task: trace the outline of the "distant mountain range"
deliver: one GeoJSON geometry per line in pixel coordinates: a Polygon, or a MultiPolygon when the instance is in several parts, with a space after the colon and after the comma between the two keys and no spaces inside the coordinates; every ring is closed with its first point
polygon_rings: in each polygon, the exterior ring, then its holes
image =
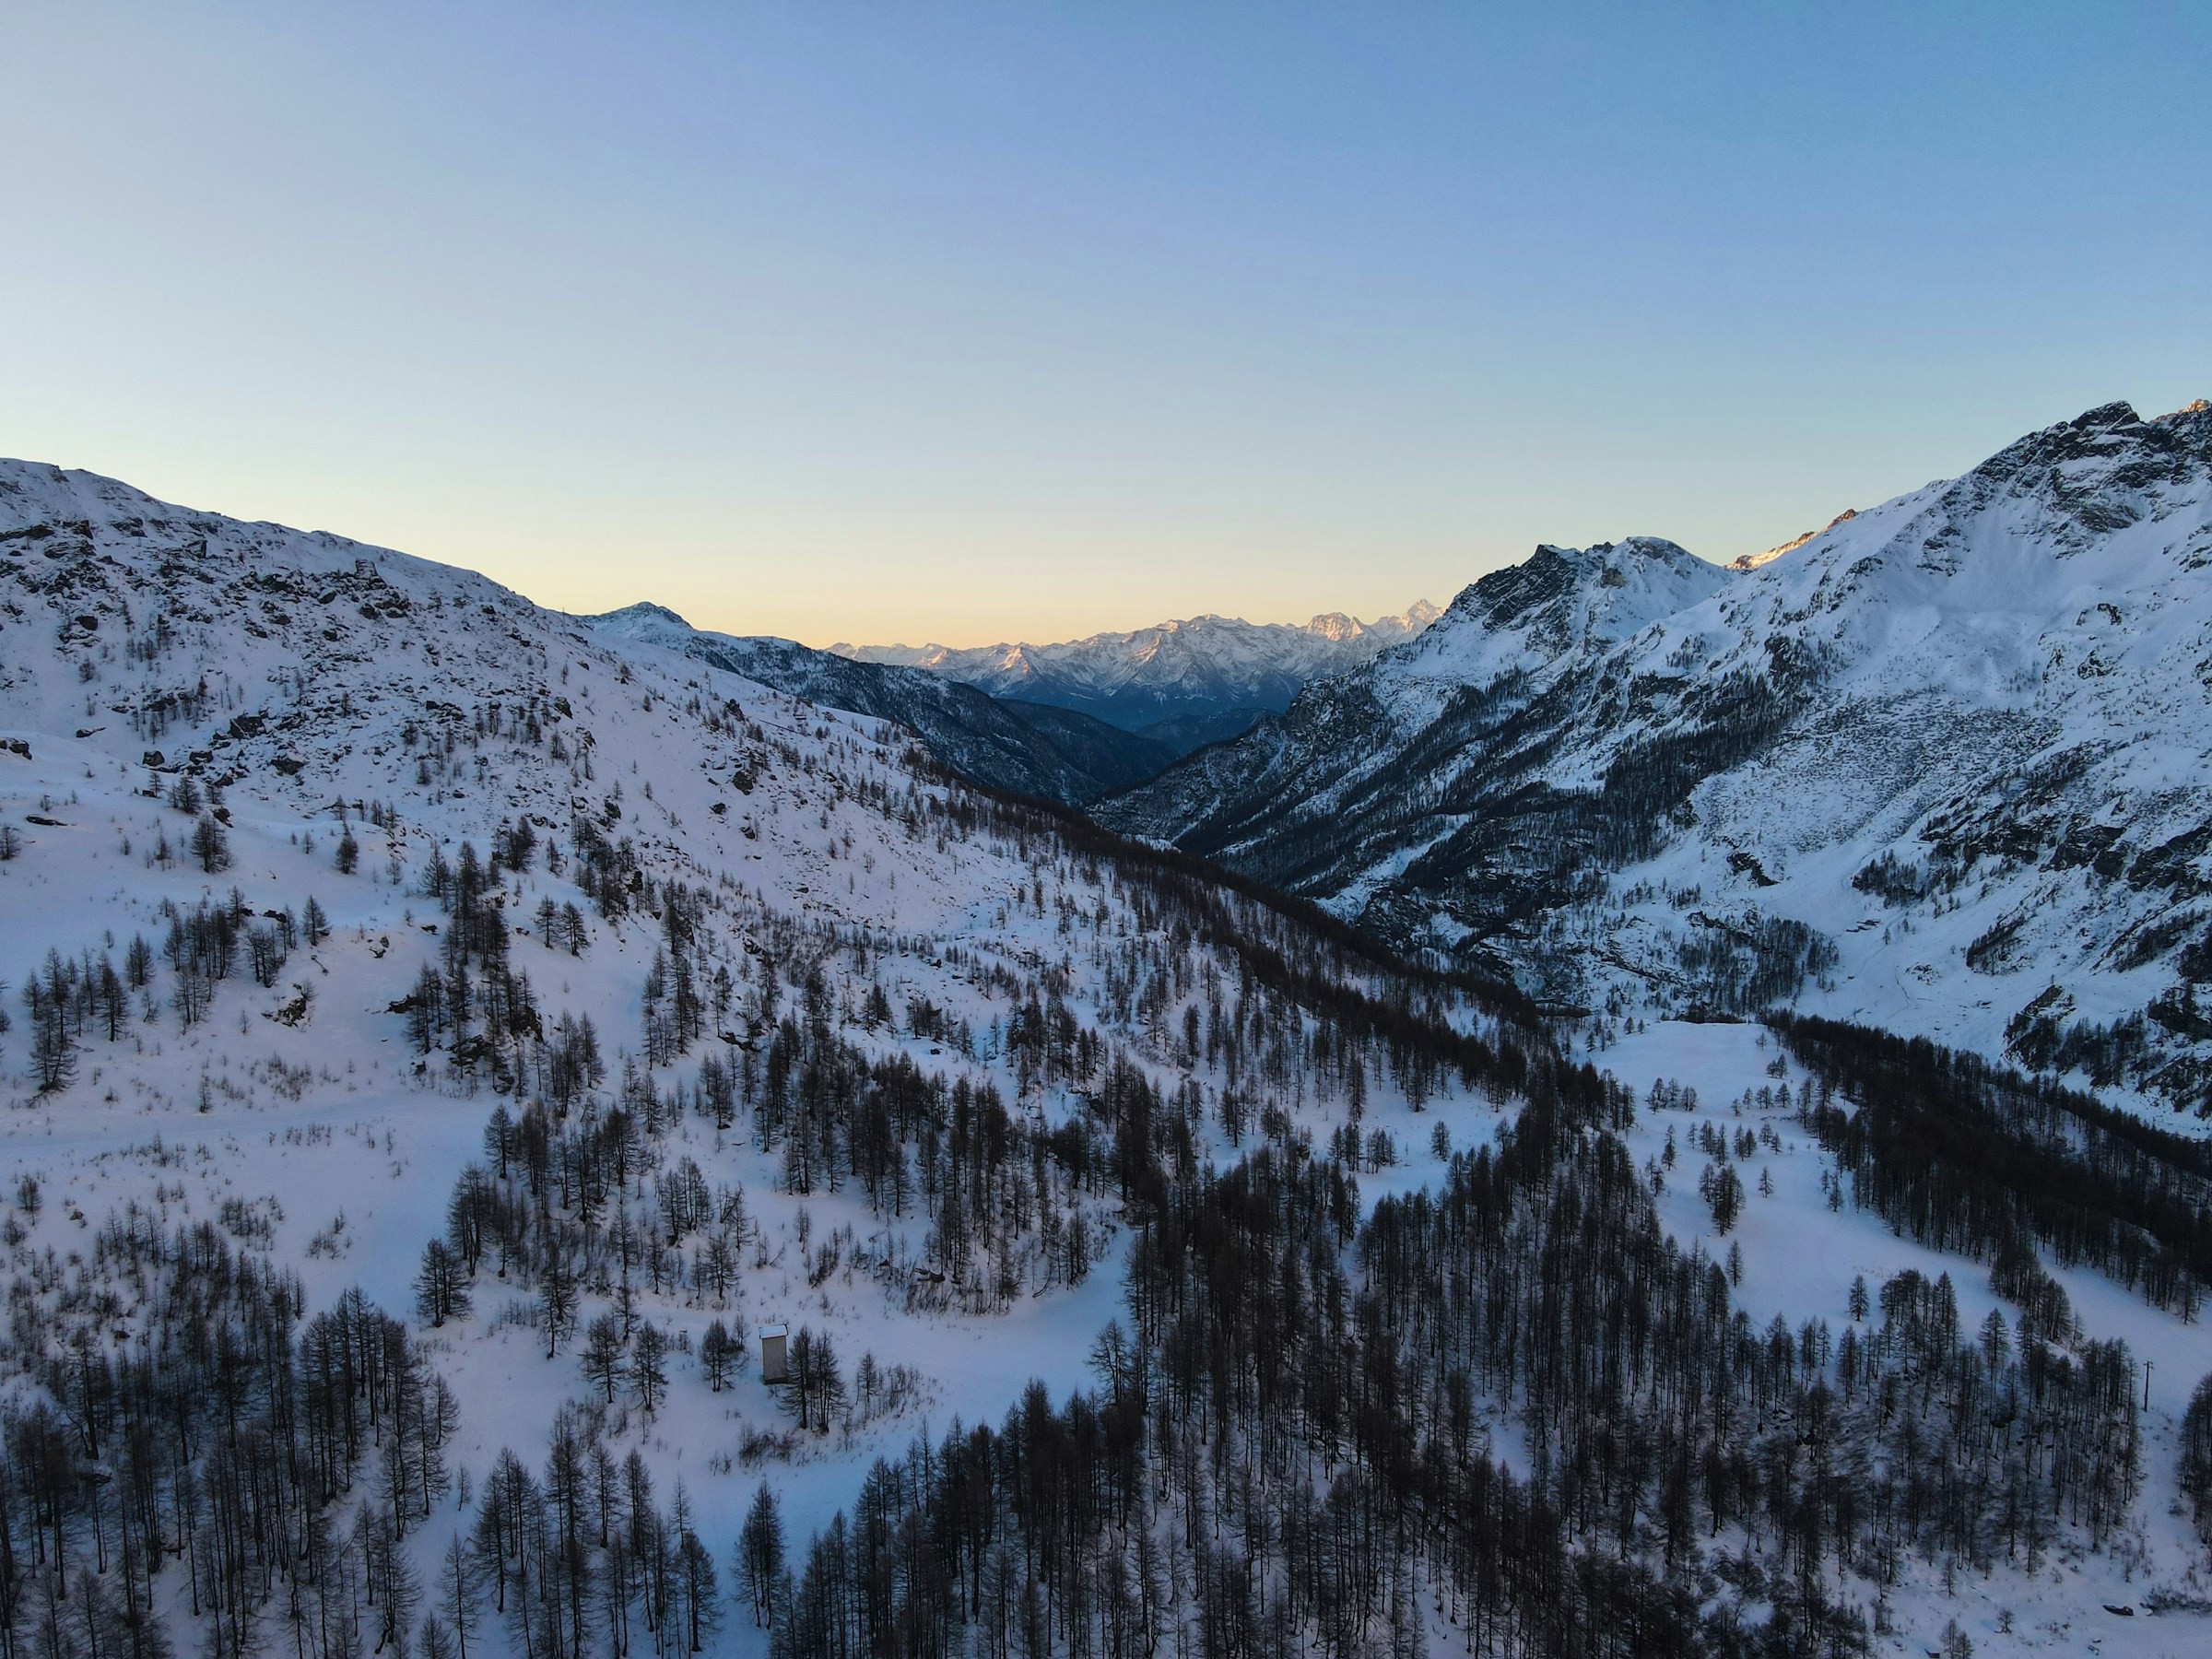
{"type": "Polygon", "coordinates": [[[1957,480],[1935,483],[1731,570],[1651,537],[1581,549],[1547,547],[1469,586],[1421,636],[1300,693],[1284,714],[1092,809],[1109,826],[1206,854],[1324,905],[1390,942],[1512,977],[1553,1003],[1616,1012],[1747,1013],[1783,1002],[1946,1040],[2212,1111],[2212,412],[2203,404],[2149,420],[2116,403],[2023,438],[1957,480]]]}
{"type": "Polygon", "coordinates": [[[1237,735],[1288,703],[1309,680],[1364,664],[1387,646],[1411,638],[1439,614],[1426,603],[1369,624],[1335,613],[1303,625],[1258,625],[1212,616],[1051,647],[1011,645],[968,652],[907,647],[815,649],[777,638],[735,636],[697,629],[664,606],[644,603],[578,620],[604,635],[667,648],[818,704],[900,722],[945,765],[987,786],[1078,806],[1136,784],[1202,746],[1237,735]]]}
{"type": "Polygon", "coordinates": [[[1364,622],[1339,612],[1316,616],[1305,624],[1261,624],[1211,615],[1054,644],[1007,643],[974,648],[832,645],[830,652],[854,661],[922,669],[1002,697],[1072,710],[1164,743],[1179,754],[1245,730],[1265,714],[1287,709],[1304,685],[1362,666],[1382,651],[1416,637],[1441,614],[1424,600],[1401,614],[1364,622]]]}

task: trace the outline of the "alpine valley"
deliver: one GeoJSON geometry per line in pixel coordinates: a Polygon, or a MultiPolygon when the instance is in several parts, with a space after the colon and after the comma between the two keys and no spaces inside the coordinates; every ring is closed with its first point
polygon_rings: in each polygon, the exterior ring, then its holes
{"type": "Polygon", "coordinates": [[[2202,1652],[2212,1646],[2212,1147],[2200,1115],[2212,1088],[2212,806],[2204,783],[2212,650],[2212,410],[2143,419],[2113,404],[1739,569],[1653,539],[1538,552],[1430,615],[1276,629],[1209,618],[1041,649],[853,654],[701,630],[652,604],[583,618],[406,554],[171,505],[98,475],[0,461],[0,1659],[771,1654],[781,1659],[1228,1659],[2202,1652]]]}

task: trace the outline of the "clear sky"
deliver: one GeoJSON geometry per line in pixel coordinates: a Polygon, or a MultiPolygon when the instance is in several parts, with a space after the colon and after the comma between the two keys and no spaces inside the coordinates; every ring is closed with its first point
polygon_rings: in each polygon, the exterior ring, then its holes
{"type": "Polygon", "coordinates": [[[1971,465],[2017,434],[2118,396],[2155,412],[2212,392],[2212,6],[1265,5],[689,5],[14,3],[0,28],[0,453],[96,469],[193,505],[343,533],[483,570],[547,604],[584,610],[654,597],[704,626],[828,641],[1048,640],[1211,610],[1269,620],[1437,599],[1535,545],[1657,533],[1724,559],[1971,465]]]}

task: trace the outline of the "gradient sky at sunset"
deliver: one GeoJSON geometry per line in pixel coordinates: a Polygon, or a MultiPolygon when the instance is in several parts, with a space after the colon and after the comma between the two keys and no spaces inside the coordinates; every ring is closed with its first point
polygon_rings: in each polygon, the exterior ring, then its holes
{"type": "Polygon", "coordinates": [[[1210,610],[1275,620],[1438,599],[1535,545],[1656,533],[1723,559],[1970,465],[2016,434],[2117,396],[2156,411],[2212,392],[2211,10],[2202,6],[842,6],[30,4],[9,7],[0,125],[9,180],[0,227],[0,453],[110,473],[190,505],[342,532],[483,570],[547,603],[583,610],[656,597],[702,625],[814,641],[1053,639],[1210,610]]]}

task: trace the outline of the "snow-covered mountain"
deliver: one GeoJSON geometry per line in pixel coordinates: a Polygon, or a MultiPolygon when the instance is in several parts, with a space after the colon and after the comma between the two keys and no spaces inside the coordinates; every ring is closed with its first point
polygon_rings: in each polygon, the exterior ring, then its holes
{"type": "Polygon", "coordinates": [[[1120,727],[1171,742],[1181,753],[1243,729],[1265,712],[1283,710],[1306,684],[1360,666],[1382,651],[1415,637],[1440,614],[1424,600],[1397,615],[1363,622],[1339,612],[1316,616],[1305,624],[1259,624],[1212,615],[1055,644],[1006,643],[977,648],[833,645],[831,652],[859,661],[919,667],[1002,697],[1080,711],[1120,727]]]}
{"type": "MultiPolygon", "coordinates": [[[[1277,1058],[1283,1098],[1227,1108],[1236,1136],[1326,1143],[1357,1087],[1366,1134],[1426,1142],[1408,1096],[1473,1130],[1493,1109],[1404,1044],[1402,1008],[1428,1004],[1436,1040],[1461,1046],[1489,1019],[1252,895],[1209,888],[1082,824],[969,790],[889,721],[801,700],[723,665],[741,659],[781,679],[818,664],[641,617],[594,629],[473,574],[370,546],[171,506],[99,476],[0,461],[0,1231],[13,1317],[0,1342],[0,1528],[41,1504],[49,1562],[0,1555],[0,1643],[23,1647],[46,1616],[54,1653],[199,1651],[250,1653],[265,1636],[320,1655],[372,1650],[394,1583],[406,1618],[480,1619],[470,1651],[523,1654],[534,1638],[500,1619],[470,1526],[503,1448],[538,1468],[550,1438],[633,1460],[624,1525],[653,1531],[664,1569],[703,1539],[709,1600],[642,1604],[623,1558],[593,1552],[589,1595],[710,1632],[706,1651],[761,1654],[793,1593],[779,1575],[754,1608],[710,1588],[764,1487],[804,1542],[854,1496],[869,1464],[948,1418],[994,1424],[1035,1380],[1055,1402],[1095,1380],[1086,1359],[1120,1307],[1128,1206],[1157,1179],[1153,1145],[1235,1151],[1214,1123],[1241,1035],[1188,1047],[1185,1025],[1230,985],[1239,1016],[1327,1032],[1328,1074],[1277,1058]],[[257,1520],[216,1540],[191,1509],[147,1550],[95,1563],[92,1531],[117,1519],[100,1481],[171,1499],[183,1465],[131,1450],[150,1397],[209,1487],[310,1418],[294,1394],[333,1333],[381,1369],[337,1430],[281,1472],[255,1463],[257,1520]],[[762,1380],[756,1326],[806,1332],[836,1390],[806,1407],[762,1380]],[[214,1328],[233,1343],[226,1437],[197,1359],[214,1328]],[[421,1593],[457,1548],[463,1602],[421,1593]],[[252,1559],[329,1551],[272,1582],[252,1559]],[[27,1446],[60,1472],[31,1497],[27,1446]]],[[[856,701],[884,672],[828,658],[856,701]]],[[[989,699],[917,673],[943,707],[989,699]]]]}
{"type": "MultiPolygon", "coordinates": [[[[1930,1650],[1964,1627],[2204,1644],[2202,1558],[2179,1441],[2212,1335],[2192,1323],[2212,1252],[2186,1230],[2212,1165],[2169,1136],[2114,1137],[2091,1109],[1994,1091],[2018,1214],[1988,1207],[1932,1241],[1882,1190],[1898,1149],[1829,1101],[1879,1102],[1880,1045],[1830,1032],[1660,1023],[1571,1053],[1522,1000],[1418,971],[1300,905],[949,774],[890,722],[798,700],[695,652],[550,612],[482,577],[356,543],[171,507],[95,476],[0,462],[0,966],[15,1020],[0,1033],[0,1650],[53,1654],[535,1655],[1216,1651],[1593,1653],[1630,1629],[1654,1652],[1865,1651],[1874,1618],[1930,1650]],[[2065,1263],[2043,1269],[2038,1194],[2059,1194],[2065,1263]]],[[[1490,632],[1404,648],[1469,671],[1632,643],[1724,577],[1659,542],[1553,556],[1465,606],[1490,632]]]]}
{"type": "Polygon", "coordinates": [[[968,778],[998,789],[1077,805],[1153,776],[1182,750],[1076,712],[991,696],[956,679],[900,665],[858,661],[777,638],[734,636],[695,629],[674,612],[649,602],[579,620],[606,636],[659,646],[823,705],[891,720],[913,730],[935,758],[968,778]]]}
{"type": "Polygon", "coordinates": [[[1852,516],[1747,571],[1707,566],[1664,541],[1537,554],[1472,585],[1420,640],[1302,695],[1285,715],[1098,808],[1106,823],[1197,852],[1313,899],[1397,944],[1507,971],[1546,998],[1602,1008],[1746,1011],[1784,1001],[2130,1086],[2201,1111],[2212,1106],[2212,1021],[2196,1006],[2212,961],[2212,414],[2203,404],[2151,420],[2117,403],[2024,438],[1967,474],[1852,516]]]}

